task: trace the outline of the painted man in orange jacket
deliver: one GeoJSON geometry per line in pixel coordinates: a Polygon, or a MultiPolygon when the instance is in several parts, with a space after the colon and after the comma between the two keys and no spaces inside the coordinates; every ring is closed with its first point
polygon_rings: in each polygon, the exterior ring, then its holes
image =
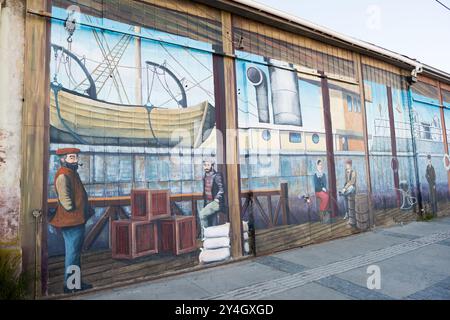
{"type": "Polygon", "coordinates": [[[55,215],[49,223],[55,227],[60,228],[65,242],[65,264],[64,291],[65,293],[92,288],[89,284],[82,283],[80,278],[81,286],[73,288],[73,285],[68,286],[68,278],[73,272],[72,268],[75,266],[81,269],[81,254],[85,231],[85,224],[89,216],[92,212],[88,203],[88,197],[85,189],[77,171],[79,166],[78,161],[78,155],[81,150],[74,148],[57,149],[56,154],[60,156],[61,166],[55,176],[54,184],[58,199],[58,204],[55,215]]]}

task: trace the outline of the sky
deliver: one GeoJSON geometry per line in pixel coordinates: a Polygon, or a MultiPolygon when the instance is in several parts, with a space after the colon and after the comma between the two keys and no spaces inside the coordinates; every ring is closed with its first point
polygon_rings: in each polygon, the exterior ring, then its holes
{"type": "MultiPolygon", "coordinates": [[[[278,9],[338,32],[382,47],[418,60],[421,62],[450,73],[450,12],[434,0],[341,0],[337,1],[327,0],[255,0],[258,2],[278,9]]],[[[440,0],[445,6],[450,7],[450,0],[440,0]]]]}

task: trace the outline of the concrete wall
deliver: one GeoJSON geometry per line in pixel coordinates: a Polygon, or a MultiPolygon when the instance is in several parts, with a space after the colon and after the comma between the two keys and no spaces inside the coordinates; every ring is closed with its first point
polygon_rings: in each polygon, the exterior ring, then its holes
{"type": "Polygon", "coordinates": [[[20,206],[20,179],[21,157],[21,134],[23,87],[24,49],[24,37],[25,1],[17,0],[0,0],[1,5],[0,18],[0,61],[1,65],[0,72],[0,247],[20,247],[19,236],[20,206]]]}

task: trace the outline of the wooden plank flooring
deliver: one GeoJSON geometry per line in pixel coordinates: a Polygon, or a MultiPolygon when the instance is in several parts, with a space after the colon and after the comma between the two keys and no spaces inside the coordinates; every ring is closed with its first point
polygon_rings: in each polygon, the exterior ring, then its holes
{"type": "MultiPolygon", "coordinates": [[[[110,250],[105,251],[89,252],[82,254],[82,269],[83,281],[91,284],[95,287],[99,287],[113,284],[115,282],[134,280],[147,276],[155,275],[162,275],[167,272],[191,268],[198,264],[198,258],[199,252],[197,251],[178,256],[170,254],[158,254],[129,261],[127,260],[118,260],[112,259],[110,250]]],[[[64,273],[64,256],[58,256],[49,258],[49,295],[62,294],[64,273]]]]}

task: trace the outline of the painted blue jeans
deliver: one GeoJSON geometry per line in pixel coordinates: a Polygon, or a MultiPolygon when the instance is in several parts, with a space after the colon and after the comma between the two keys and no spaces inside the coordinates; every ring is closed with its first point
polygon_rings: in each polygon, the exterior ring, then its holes
{"type": "Polygon", "coordinates": [[[85,224],[72,227],[68,227],[60,228],[64,239],[65,247],[65,269],[64,286],[66,286],[68,277],[67,270],[69,266],[75,265],[81,268],[81,256],[82,246],[84,241],[85,229],[85,224]]]}
{"type": "Polygon", "coordinates": [[[348,213],[349,221],[349,222],[352,226],[356,224],[356,220],[354,204],[354,196],[356,192],[356,190],[354,186],[350,186],[343,194],[344,198],[344,204],[345,212],[348,213]],[[349,201],[353,201],[353,204],[350,208],[349,201]]]}

